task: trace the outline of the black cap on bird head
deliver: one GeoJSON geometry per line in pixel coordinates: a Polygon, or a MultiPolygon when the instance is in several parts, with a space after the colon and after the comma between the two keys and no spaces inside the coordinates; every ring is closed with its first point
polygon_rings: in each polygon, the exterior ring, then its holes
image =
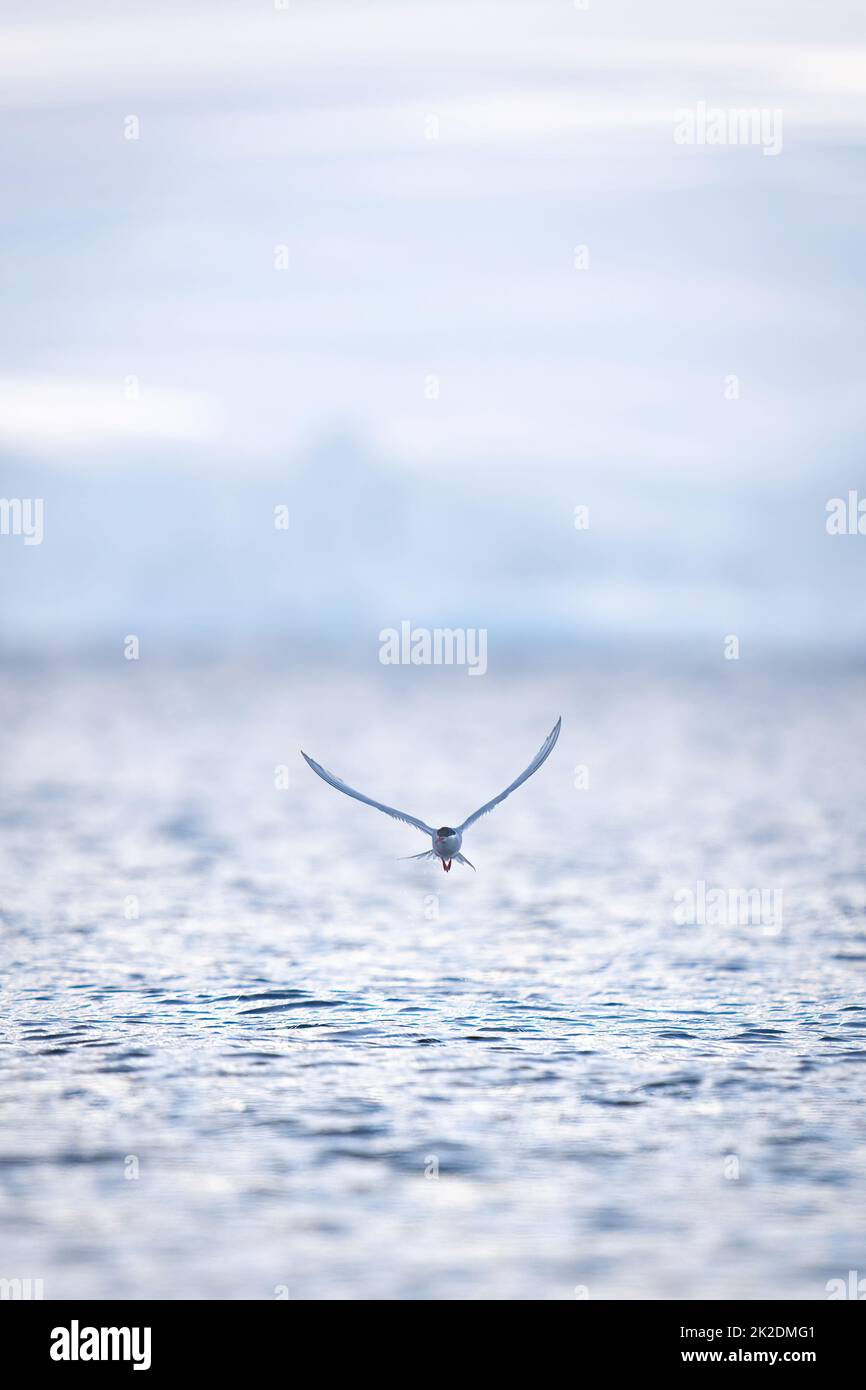
{"type": "Polygon", "coordinates": [[[453,828],[447,827],[440,827],[436,833],[438,837],[447,837],[452,836],[456,833],[453,828]]]}

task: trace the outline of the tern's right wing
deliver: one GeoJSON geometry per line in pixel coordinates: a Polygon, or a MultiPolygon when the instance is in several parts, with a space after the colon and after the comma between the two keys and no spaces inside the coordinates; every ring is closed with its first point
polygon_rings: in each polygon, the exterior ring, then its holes
{"type": "Polygon", "coordinates": [[[317,763],[302,751],[302,756],[313,771],[331,786],[349,796],[371,806],[400,821],[412,825],[424,833],[432,837],[436,833],[434,829],[419,819],[374,800],[352,788],[340,779],[317,763]]]}

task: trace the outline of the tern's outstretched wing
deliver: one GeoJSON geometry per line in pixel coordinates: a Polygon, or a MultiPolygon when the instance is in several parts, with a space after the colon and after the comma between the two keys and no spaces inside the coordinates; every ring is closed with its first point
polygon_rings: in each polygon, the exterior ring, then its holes
{"type": "Polygon", "coordinates": [[[431,837],[435,834],[435,830],[419,819],[374,800],[352,788],[313,760],[301,750],[303,757],[311,769],[320,777],[331,786],[349,796],[371,806],[400,821],[412,825],[431,837]]]}
{"type": "Polygon", "coordinates": [[[549,735],[527,768],[501,793],[467,818],[459,828],[461,832],[465,831],[470,825],[488,813],[511,794],[518,787],[537,771],[549,755],[558,739],[561,727],[561,716],[549,735]]]}

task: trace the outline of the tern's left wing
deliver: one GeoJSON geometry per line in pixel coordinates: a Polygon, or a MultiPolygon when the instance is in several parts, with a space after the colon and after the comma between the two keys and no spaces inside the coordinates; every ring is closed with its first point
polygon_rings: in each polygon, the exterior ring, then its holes
{"type": "Polygon", "coordinates": [[[551,752],[558,738],[561,727],[561,716],[549,735],[527,768],[501,793],[467,818],[459,828],[461,832],[465,831],[470,825],[488,813],[506,798],[540,768],[551,752]]]}
{"type": "Polygon", "coordinates": [[[349,796],[371,806],[400,821],[411,825],[432,837],[436,833],[434,829],[419,819],[374,800],[352,788],[313,760],[301,750],[303,758],[314,772],[331,786],[349,796]]]}

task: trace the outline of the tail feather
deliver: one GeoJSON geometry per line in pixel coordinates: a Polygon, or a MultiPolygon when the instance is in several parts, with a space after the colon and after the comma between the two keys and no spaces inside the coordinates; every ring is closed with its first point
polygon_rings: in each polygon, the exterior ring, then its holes
{"type": "Polygon", "coordinates": [[[461,853],[457,853],[454,857],[458,863],[464,864],[476,871],[475,866],[461,853]]]}
{"type": "Polygon", "coordinates": [[[431,850],[408,856],[402,856],[400,857],[402,861],[411,860],[418,860],[433,859],[437,857],[434,852],[431,850]]]}

